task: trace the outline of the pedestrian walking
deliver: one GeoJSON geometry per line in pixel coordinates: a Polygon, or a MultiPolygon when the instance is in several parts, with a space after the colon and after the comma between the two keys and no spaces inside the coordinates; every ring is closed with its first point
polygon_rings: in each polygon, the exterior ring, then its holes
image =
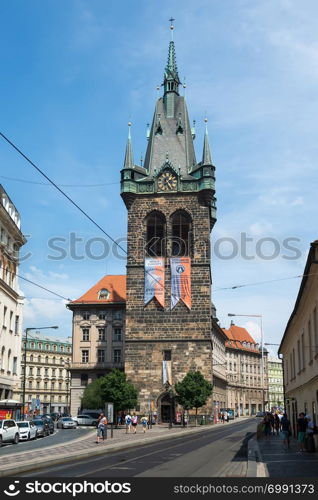
{"type": "Polygon", "coordinates": [[[144,415],[141,419],[142,428],[144,433],[146,432],[148,423],[148,418],[145,416],[144,415]]]}
{"type": "Polygon", "coordinates": [[[133,429],[133,434],[136,434],[138,421],[138,417],[135,412],[134,412],[131,418],[131,422],[133,429]]]}
{"type": "Polygon", "coordinates": [[[223,411],[222,410],[221,415],[222,422],[224,425],[225,420],[225,416],[223,411]]]}
{"type": "Polygon", "coordinates": [[[271,434],[271,419],[270,414],[266,413],[263,420],[263,431],[265,435],[266,439],[269,439],[271,434]]]}
{"type": "Polygon", "coordinates": [[[279,436],[280,429],[281,425],[280,420],[278,414],[275,414],[274,419],[274,426],[276,433],[277,436],[279,436]]]}
{"type": "Polygon", "coordinates": [[[228,422],[229,421],[228,416],[228,412],[226,411],[224,411],[224,421],[228,422]]]}
{"type": "Polygon", "coordinates": [[[130,433],[131,425],[132,422],[132,418],[130,414],[128,413],[125,417],[126,433],[130,433]]]}
{"type": "Polygon", "coordinates": [[[286,413],[285,412],[280,422],[281,424],[281,436],[283,440],[283,448],[286,450],[290,448],[291,425],[286,413]]]}
{"type": "Polygon", "coordinates": [[[303,412],[301,412],[298,419],[297,420],[297,437],[299,448],[298,454],[299,453],[301,453],[305,451],[305,441],[307,426],[308,423],[303,412]]]}
{"type": "Polygon", "coordinates": [[[306,415],[305,418],[307,420],[306,439],[306,450],[311,453],[316,451],[315,450],[315,444],[313,436],[315,432],[315,425],[310,416],[311,415],[306,415]]]}
{"type": "Polygon", "coordinates": [[[101,439],[102,439],[103,442],[105,440],[106,432],[107,420],[103,412],[99,416],[98,420],[97,429],[97,438],[96,443],[99,444],[101,439]]]}

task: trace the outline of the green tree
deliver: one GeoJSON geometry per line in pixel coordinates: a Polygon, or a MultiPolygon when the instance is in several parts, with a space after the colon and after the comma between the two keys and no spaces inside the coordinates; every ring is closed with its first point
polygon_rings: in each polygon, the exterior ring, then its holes
{"type": "Polygon", "coordinates": [[[197,416],[198,408],[203,406],[206,404],[208,397],[212,394],[213,385],[206,380],[204,378],[200,371],[189,371],[182,381],[175,384],[176,398],[177,402],[186,410],[194,408],[196,409],[196,425],[197,423],[197,416]]]}
{"type": "Polygon", "coordinates": [[[82,407],[88,409],[98,409],[103,408],[104,402],[102,398],[101,389],[101,378],[95,380],[86,387],[84,391],[83,396],[81,400],[82,407]]]}
{"type": "Polygon", "coordinates": [[[95,408],[103,408],[106,402],[110,402],[114,404],[114,416],[116,412],[132,408],[137,405],[137,401],[138,393],[135,387],[126,378],[126,374],[120,370],[116,369],[104,376],[97,379],[86,387],[82,399],[82,406],[88,409],[95,408]]]}

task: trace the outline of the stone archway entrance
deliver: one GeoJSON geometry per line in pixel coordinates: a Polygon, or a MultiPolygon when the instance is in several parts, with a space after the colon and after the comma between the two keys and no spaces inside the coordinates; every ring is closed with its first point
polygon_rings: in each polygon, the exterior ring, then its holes
{"type": "Polygon", "coordinates": [[[159,410],[160,422],[163,423],[173,423],[175,420],[175,402],[173,397],[171,397],[170,393],[166,391],[159,399],[159,410]]]}

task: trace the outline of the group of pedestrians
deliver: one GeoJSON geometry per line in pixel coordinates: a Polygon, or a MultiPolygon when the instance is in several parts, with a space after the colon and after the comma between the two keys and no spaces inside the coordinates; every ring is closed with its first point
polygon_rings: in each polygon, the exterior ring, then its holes
{"type": "MultiPolygon", "coordinates": [[[[283,441],[283,446],[284,450],[288,450],[290,447],[290,439],[292,432],[291,424],[286,413],[282,414],[274,414],[267,412],[259,425],[257,430],[258,438],[264,435],[267,440],[272,436],[280,436],[283,441]]],[[[317,432],[317,428],[313,422],[310,415],[301,412],[297,421],[297,440],[299,449],[297,453],[310,452],[315,452],[315,442],[313,437],[317,432]]]]}
{"type": "MultiPolygon", "coordinates": [[[[138,417],[135,412],[132,415],[132,416],[128,413],[125,417],[126,433],[130,433],[131,428],[132,426],[133,432],[131,433],[135,434],[137,433],[138,419],[138,417]]],[[[145,433],[147,429],[148,423],[148,417],[144,416],[140,418],[140,422],[142,426],[143,433],[145,433]]]]}

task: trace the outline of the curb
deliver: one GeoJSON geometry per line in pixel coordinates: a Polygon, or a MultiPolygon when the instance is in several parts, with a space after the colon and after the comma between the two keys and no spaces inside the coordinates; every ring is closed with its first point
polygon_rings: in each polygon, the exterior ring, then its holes
{"type": "MultiPolygon", "coordinates": [[[[153,443],[157,441],[166,441],[174,437],[180,437],[191,434],[198,434],[205,431],[219,428],[218,424],[210,426],[203,426],[199,428],[189,429],[183,430],[176,433],[169,433],[169,429],[165,435],[158,435],[143,439],[131,440],[130,442],[124,441],[117,443],[110,444],[105,449],[102,445],[100,448],[93,448],[90,450],[83,450],[83,452],[76,451],[66,456],[61,456],[43,461],[35,461],[32,463],[27,463],[14,466],[10,465],[6,468],[1,468],[0,473],[0,477],[13,476],[19,473],[32,471],[33,470],[38,470],[60,464],[71,462],[74,460],[96,457],[116,451],[124,450],[135,447],[138,445],[145,445],[153,443]]],[[[238,423],[243,421],[240,420],[238,423]]]]}
{"type": "Polygon", "coordinates": [[[257,439],[254,437],[248,441],[248,445],[247,472],[246,477],[269,477],[266,465],[263,461],[259,446],[257,439]]]}

